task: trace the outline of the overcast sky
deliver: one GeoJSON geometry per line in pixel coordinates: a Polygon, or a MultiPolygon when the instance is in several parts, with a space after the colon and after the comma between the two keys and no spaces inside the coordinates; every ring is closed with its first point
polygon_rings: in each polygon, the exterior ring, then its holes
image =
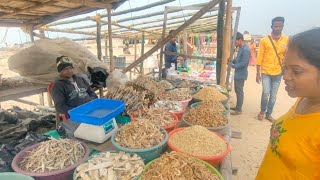
{"type": "MultiPolygon", "coordinates": [[[[239,31],[242,32],[246,30],[250,32],[250,34],[259,34],[264,35],[270,32],[271,19],[276,16],[281,16],[285,17],[285,21],[284,34],[290,35],[315,27],[320,27],[320,0],[307,0],[303,1],[293,0],[233,0],[233,6],[241,6],[242,9],[240,18],[239,31]]],[[[28,36],[22,32],[19,28],[9,28],[6,39],[0,44],[2,47],[4,42],[10,44],[24,42],[30,40],[28,36]]],[[[115,11],[119,11],[141,6],[159,1],[160,0],[131,0],[126,2],[115,11]]],[[[114,20],[123,18],[124,17],[130,17],[164,10],[164,5],[156,7],[147,10],[136,12],[114,17],[114,20]]],[[[176,1],[166,4],[166,6],[180,6],[208,2],[208,0],[176,0],[176,1]]],[[[78,36],[60,33],[49,33],[49,37],[83,37],[83,35],[78,36]]],[[[7,28],[0,28],[0,41],[2,41],[4,37],[7,28]]],[[[93,22],[83,22],[73,25],[86,25],[93,22]]],[[[138,21],[130,21],[123,24],[133,24],[138,21]]],[[[103,9],[100,13],[107,13],[103,9]]],[[[88,15],[93,15],[98,12],[94,12],[88,15]]],[[[151,17],[154,18],[160,18],[163,16],[151,17]]],[[[63,27],[69,27],[72,25],[62,26],[63,27]]],[[[188,12],[180,12],[180,14],[186,13],[188,12]]]]}

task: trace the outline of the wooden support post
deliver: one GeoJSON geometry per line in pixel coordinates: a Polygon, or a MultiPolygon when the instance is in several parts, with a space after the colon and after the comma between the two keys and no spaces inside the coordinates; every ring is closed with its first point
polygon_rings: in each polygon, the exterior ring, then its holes
{"type": "Polygon", "coordinates": [[[40,94],[39,95],[39,101],[40,103],[39,102],[40,105],[44,106],[44,94],[42,93],[40,94]]]}
{"type": "MultiPolygon", "coordinates": [[[[138,60],[137,59],[137,39],[135,39],[134,42],[134,61],[138,60]]],[[[136,74],[135,68],[133,71],[134,75],[136,74]]],[[[142,55],[141,53],[140,57],[142,55]]],[[[130,72],[131,72],[131,71],[130,70],[130,72]]]]}
{"type": "MultiPolygon", "coordinates": [[[[232,40],[231,49],[230,53],[229,62],[231,61],[234,55],[235,44],[236,36],[236,35],[238,31],[239,22],[240,18],[241,7],[240,6],[237,10],[236,18],[234,28],[233,36],[232,40]]],[[[229,84],[230,86],[229,82],[231,70],[231,66],[228,66],[226,82],[226,86],[231,92],[232,82],[230,87],[229,84]]]]}
{"type": "MultiPolygon", "coordinates": [[[[145,39],[145,36],[143,31],[142,35],[141,50],[141,55],[145,54],[144,53],[144,47],[145,41],[144,43],[145,39]]],[[[142,74],[143,76],[144,72],[144,65],[143,60],[140,64],[140,74],[142,74]]]]}
{"type": "Polygon", "coordinates": [[[45,34],[43,30],[39,30],[40,36],[41,39],[45,39],[46,38],[45,34]]]}
{"type": "Polygon", "coordinates": [[[108,36],[106,32],[105,37],[105,61],[108,57],[108,36]]]}
{"type": "Polygon", "coordinates": [[[48,106],[51,107],[53,106],[53,103],[51,95],[48,93],[47,94],[47,98],[48,106]]]}
{"type": "Polygon", "coordinates": [[[222,86],[226,86],[227,65],[230,55],[231,47],[231,38],[232,16],[232,0],[227,0],[226,15],[225,25],[224,29],[223,48],[222,60],[221,64],[221,68],[220,83],[222,86]]]}
{"type": "Polygon", "coordinates": [[[112,38],[112,28],[111,21],[112,23],[111,16],[111,10],[112,6],[111,4],[107,7],[108,17],[108,29],[109,45],[109,53],[110,67],[110,71],[111,73],[114,69],[113,53],[112,38]]]}
{"type": "Polygon", "coordinates": [[[96,23],[97,27],[96,25],[97,31],[96,39],[97,49],[97,56],[100,61],[102,60],[102,55],[101,40],[101,19],[100,14],[97,14],[96,17],[96,23]]]}
{"type": "Polygon", "coordinates": [[[35,40],[34,39],[33,29],[31,29],[29,35],[30,33],[30,39],[33,44],[35,40]]]}
{"type": "Polygon", "coordinates": [[[223,47],[223,36],[224,18],[225,6],[225,2],[224,0],[219,3],[218,19],[217,26],[217,55],[216,72],[216,78],[217,84],[220,84],[220,80],[221,66],[222,53],[223,47]]]}
{"type": "Polygon", "coordinates": [[[123,73],[125,73],[127,72],[138,65],[148,57],[158,50],[160,48],[171,39],[186,28],[187,27],[198,19],[206,13],[212,8],[222,1],[223,0],[211,0],[206,6],[202,8],[193,16],[189,19],[182,25],[166,37],[160,41],[151,49],[140,57],[134,62],[124,69],[123,68],[123,73]]]}
{"type": "MultiPolygon", "coordinates": [[[[160,52],[160,56],[159,71],[159,80],[163,79],[162,78],[162,72],[163,64],[164,48],[164,43],[161,47],[160,52]]],[[[166,6],[164,13],[164,19],[163,23],[162,36],[161,40],[164,40],[166,31],[167,17],[168,10],[166,6]]]]}

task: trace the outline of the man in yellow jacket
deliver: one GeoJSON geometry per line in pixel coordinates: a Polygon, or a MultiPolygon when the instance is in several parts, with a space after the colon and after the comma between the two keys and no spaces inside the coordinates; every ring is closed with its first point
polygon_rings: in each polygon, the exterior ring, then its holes
{"type": "Polygon", "coordinates": [[[282,35],[282,31],[284,26],[284,17],[277,17],[272,19],[272,23],[271,27],[272,31],[271,34],[263,38],[260,42],[259,46],[259,50],[256,65],[257,63],[257,72],[256,79],[257,83],[262,82],[263,92],[262,90],[261,105],[261,109],[258,115],[258,119],[262,121],[265,116],[268,121],[274,122],[275,120],[272,116],[273,109],[276,101],[277,92],[280,85],[281,80],[282,76],[282,65],[283,59],[287,49],[288,40],[287,36],[282,35]]]}

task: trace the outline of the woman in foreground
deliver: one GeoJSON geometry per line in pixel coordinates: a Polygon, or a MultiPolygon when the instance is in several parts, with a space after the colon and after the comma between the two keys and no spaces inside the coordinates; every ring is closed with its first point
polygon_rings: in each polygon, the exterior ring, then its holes
{"type": "Polygon", "coordinates": [[[296,104],[284,115],[277,120],[272,126],[270,132],[270,141],[263,161],[261,165],[256,180],[304,180],[309,179],[316,180],[320,180],[320,28],[316,28],[298,34],[292,37],[289,42],[288,49],[284,62],[284,74],[283,78],[286,85],[286,90],[289,96],[294,98],[298,97],[296,104]]]}

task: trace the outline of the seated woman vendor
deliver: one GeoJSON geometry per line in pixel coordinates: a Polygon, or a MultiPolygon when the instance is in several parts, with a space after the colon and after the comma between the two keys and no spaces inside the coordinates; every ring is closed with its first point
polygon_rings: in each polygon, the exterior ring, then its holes
{"type": "Polygon", "coordinates": [[[57,69],[59,73],[59,77],[55,81],[52,90],[51,95],[55,105],[56,111],[61,114],[67,114],[69,110],[92,100],[98,98],[94,91],[90,86],[88,82],[82,77],[78,76],[73,73],[73,66],[71,60],[66,56],[60,56],[56,60],[57,69]]]}

